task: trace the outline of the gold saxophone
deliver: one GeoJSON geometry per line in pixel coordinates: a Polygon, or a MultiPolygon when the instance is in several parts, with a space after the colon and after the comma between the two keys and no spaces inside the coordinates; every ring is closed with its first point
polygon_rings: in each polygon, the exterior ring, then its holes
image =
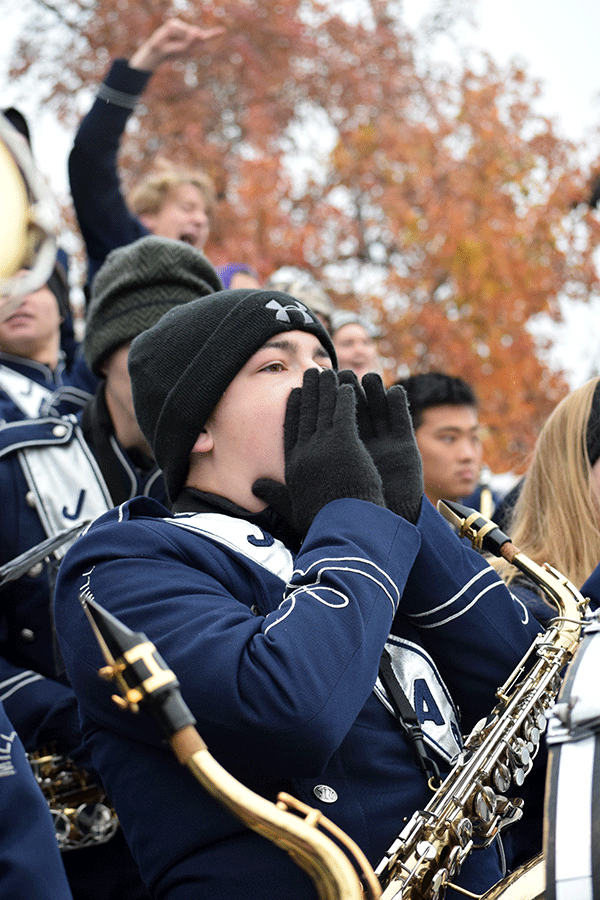
{"type": "MultiPolygon", "coordinates": [[[[488,717],[477,724],[465,741],[457,762],[425,808],[415,813],[397,837],[375,870],[384,888],[381,900],[437,900],[442,897],[471,850],[489,845],[503,827],[519,819],[522,814],[522,800],[505,796],[511,785],[520,786],[530,769],[546,724],[546,713],[553,704],[560,685],[560,672],[571,659],[580,640],[581,622],[588,602],[564,576],[548,565],[539,566],[519,551],[494,523],[476,511],[448,501],[440,501],[437,509],[477,548],[505,558],[535,581],[557,608],[558,615],[535,640],[525,656],[497,693],[498,702],[488,717]]],[[[537,858],[484,894],[486,900],[511,897],[532,900],[543,895],[545,885],[543,859],[537,858]]]]}
{"type": "MultiPolygon", "coordinates": [[[[503,827],[521,818],[522,800],[505,796],[512,784],[521,785],[530,769],[546,724],[546,713],[558,692],[561,670],[570,660],[580,639],[581,621],[588,601],[560,574],[548,566],[540,567],[517,550],[495,524],[476,511],[454,504],[440,504],[441,511],[477,548],[501,555],[533,579],[557,607],[558,615],[538,638],[502,687],[497,691],[498,703],[486,719],[478,723],[465,742],[457,762],[424,810],[415,812],[374,872],[362,852],[348,836],[319,812],[282,793],[274,804],[242,785],[213,758],[195,728],[194,719],[181,697],[176,678],[144,634],[134,634],[83,592],[81,601],[108,664],[99,674],[117,683],[122,695],[113,697],[116,703],[136,713],[141,706],[154,717],[179,761],[187,766],[207,791],[252,829],[285,850],[311,877],[322,900],[439,900],[473,848],[488,846],[503,827]]],[[[537,858],[484,894],[486,900],[532,900],[543,896],[543,859],[537,858]]]]}
{"type": "Polygon", "coordinates": [[[142,705],[153,717],[163,732],[178,760],[187,766],[206,790],[249,827],[283,849],[312,879],[321,900],[377,900],[381,894],[381,887],[368,861],[360,849],[341,829],[315,809],[309,807],[287,794],[281,792],[274,804],[246,787],[223,768],[210,753],[195,727],[194,719],[181,697],[177,680],[145,635],[135,634],[88,597],[81,596],[81,600],[108,665],[99,671],[101,676],[117,683],[122,695],[112,697],[119,705],[136,713],[142,705]]]}

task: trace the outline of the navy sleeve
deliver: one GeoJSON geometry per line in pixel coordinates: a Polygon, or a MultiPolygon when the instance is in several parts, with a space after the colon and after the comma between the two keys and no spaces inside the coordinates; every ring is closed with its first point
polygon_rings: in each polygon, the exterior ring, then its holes
{"type": "Polygon", "coordinates": [[[38,900],[73,900],[58,848],[54,826],[46,801],[36,782],[22,744],[0,703],[0,776],[2,780],[2,789],[0,793],[0,895],[4,898],[34,898],[38,900]]]}
{"type": "MultiPolygon", "coordinates": [[[[135,631],[145,632],[180,680],[183,697],[193,711],[205,739],[226,762],[232,747],[243,746],[246,761],[274,776],[319,771],[348,732],[374,687],[379,660],[408,573],[420,544],[417,529],[385,509],[360,501],[343,500],[328,504],[315,519],[287,583],[256,566],[240,567],[237,554],[225,567],[223,550],[194,535],[193,543],[168,545],[164,525],[159,529],[149,520],[115,523],[110,512],[74,544],[63,561],[56,590],[55,615],[63,656],[85,720],[128,735],[143,722],[135,723],[114,707],[96,674],[103,661],[77,598],[82,588],[135,631]]],[[[145,739],[158,741],[153,729],[145,728],[145,739]]]]}
{"type": "Polygon", "coordinates": [[[152,73],[130,68],[126,60],[120,59],[114,61],[93,105],[79,126],[69,158],[69,181],[75,210],[88,255],[88,278],[90,282],[110,251],[130,243],[149,233],[139,220],[128,208],[122,193],[117,164],[119,146],[128,118],[132,114],[137,98],[145,88],[152,73]]]}
{"type": "Polygon", "coordinates": [[[544,600],[542,596],[538,593],[533,584],[527,585],[524,580],[519,579],[510,583],[508,587],[512,595],[520,602],[524,604],[530,614],[546,628],[550,620],[556,617],[557,613],[557,608],[548,601],[544,600]]]}
{"type": "Polygon", "coordinates": [[[591,574],[581,588],[581,592],[584,597],[589,599],[590,603],[590,610],[596,610],[600,605],[600,565],[598,565],[591,574]]]}
{"type": "Polygon", "coordinates": [[[54,744],[59,752],[71,751],[78,752],[81,739],[77,704],[73,689],[30,669],[18,668],[0,656],[0,698],[27,751],[31,752],[45,745],[54,744]]]}

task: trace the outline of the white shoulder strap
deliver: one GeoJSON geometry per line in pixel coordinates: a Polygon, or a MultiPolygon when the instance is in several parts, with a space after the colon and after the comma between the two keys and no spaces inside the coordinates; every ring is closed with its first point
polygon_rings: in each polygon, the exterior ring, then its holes
{"type": "MultiPolygon", "coordinates": [[[[80,429],[76,426],[73,438],[68,444],[26,448],[19,451],[19,459],[29,488],[35,499],[35,506],[47,535],[52,536],[83,521],[95,518],[113,507],[113,502],[98,465],[84,439],[80,429]]],[[[61,546],[55,553],[62,558],[73,541],[61,546]]]]}
{"type": "Polygon", "coordinates": [[[15,371],[6,366],[0,364],[0,387],[11,399],[20,410],[29,418],[38,418],[43,403],[53,395],[51,391],[26,376],[15,371]]]}

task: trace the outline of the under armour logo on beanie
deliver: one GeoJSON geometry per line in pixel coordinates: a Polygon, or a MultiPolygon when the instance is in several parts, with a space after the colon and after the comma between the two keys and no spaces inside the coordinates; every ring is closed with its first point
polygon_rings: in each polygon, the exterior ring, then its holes
{"type": "Polygon", "coordinates": [[[301,302],[297,301],[289,305],[283,306],[276,300],[273,299],[264,306],[267,308],[276,310],[276,318],[278,321],[289,322],[293,321],[289,313],[299,313],[302,315],[304,324],[312,322],[314,318],[306,307],[301,302]]]}
{"type": "Polygon", "coordinates": [[[169,498],[173,502],[185,484],[192,447],[225,390],[252,355],[272,337],[284,331],[302,330],[314,334],[330,355],[333,365],[337,367],[335,350],[327,331],[307,307],[288,295],[272,291],[240,289],[219,292],[171,309],[154,326],[134,339],[129,355],[129,367],[135,411],[140,426],[163,473],[169,498]]]}

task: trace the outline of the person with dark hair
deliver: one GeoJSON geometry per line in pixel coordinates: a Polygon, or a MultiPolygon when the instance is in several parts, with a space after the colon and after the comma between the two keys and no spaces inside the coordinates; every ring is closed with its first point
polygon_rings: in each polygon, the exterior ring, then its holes
{"type": "Polygon", "coordinates": [[[461,378],[438,372],[416,374],[399,379],[396,383],[405,389],[417,443],[423,463],[425,494],[434,505],[441,499],[463,500],[473,494],[479,481],[483,452],[478,415],[478,400],[471,386],[461,378]]]}
{"type": "MultiPolygon", "coordinates": [[[[0,431],[0,492],[4,501],[0,523],[0,563],[7,563],[31,548],[140,494],[167,502],[162,476],[135,418],[127,362],[131,341],[174,306],[195,300],[221,288],[220,280],[206,257],[184,243],[150,236],[110,254],[94,281],[84,343],[86,362],[99,380],[97,391],[77,418],[49,416],[6,424],[0,431]]],[[[70,543],[65,543],[47,558],[34,564],[22,577],[3,586],[0,620],[0,696],[28,753],[49,745],[84,768],[92,768],[89,756],[82,745],[75,697],[57,649],[51,612],[56,571],[70,543]]],[[[64,853],[64,860],[75,900],[129,900],[146,896],[121,833],[106,844],[64,853]]]]}
{"type": "MultiPolygon", "coordinates": [[[[377,864],[410,815],[431,797],[425,774],[433,756],[444,773],[461,750],[460,727],[469,729],[495,705],[495,693],[532,641],[540,626],[521,621],[521,608],[481,556],[463,544],[424,496],[421,465],[402,388],[385,389],[378,375],[367,376],[361,384],[340,383],[332,339],[308,307],[290,295],[268,290],[229,290],[174,308],[131,344],[129,363],[136,416],[163,474],[172,509],[139,497],[98,518],[68,551],[59,571],[55,601],[57,633],[66,667],[78,699],[85,738],[151,895],[162,900],[219,900],[241,896],[261,900],[277,895],[282,900],[316,900],[316,888],[281,848],[248,829],[198,785],[170,751],[150,719],[132,717],[111,701],[112,689],[97,677],[103,658],[80,601],[91,598],[136,632],[144,632],[176,675],[204,740],[219,762],[268,800],[284,788],[334,820],[377,864]],[[416,711],[427,752],[402,729],[385,686],[399,685],[416,711]],[[378,673],[383,652],[390,663],[380,683],[378,673]]],[[[497,841],[469,856],[457,881],[478,894],[502,877],[501,852],[497,841]]]]}

